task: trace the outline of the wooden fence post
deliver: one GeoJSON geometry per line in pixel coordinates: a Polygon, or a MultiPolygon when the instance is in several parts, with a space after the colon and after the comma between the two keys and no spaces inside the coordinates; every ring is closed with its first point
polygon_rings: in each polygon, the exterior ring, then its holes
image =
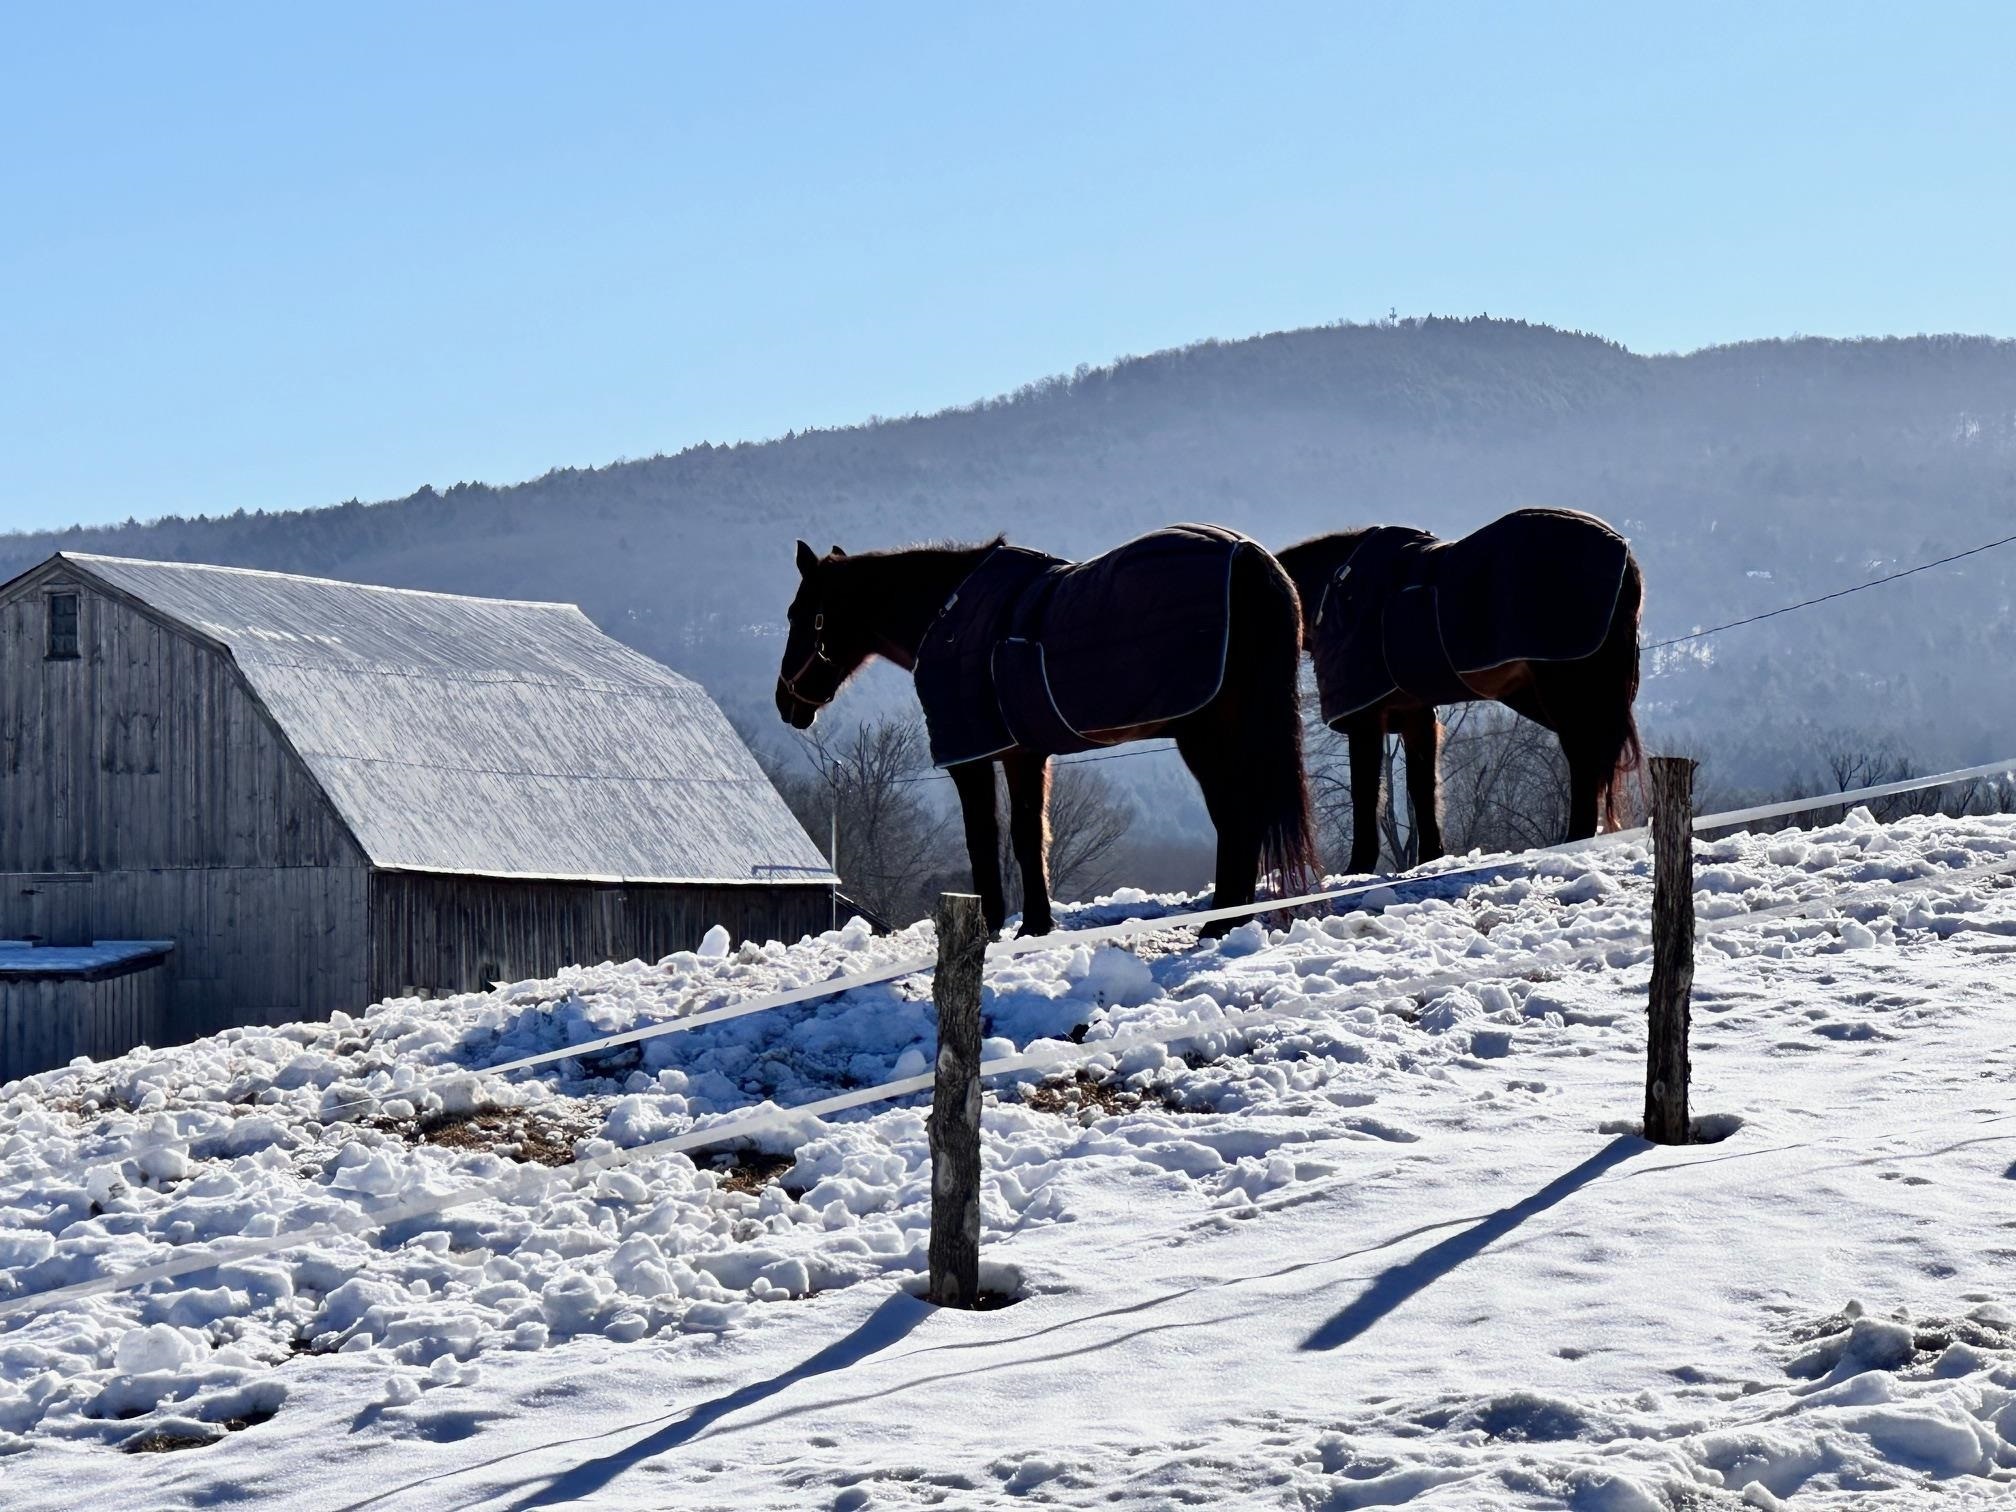
{"type": "Polygon", "coordinates": [[[939,950],[934,986],[938,1042],[932,1110],[927,1123],[932,1167],[932,1209],[928,1250],[930,1302],[969,1309],[978,1298],[981,1170],[980,1134],[982,1099],[980,1080],[982,974],[988,933],[979,897],[944,892],[933,911],[939,950]]]}
{"type": "Polygon", "coordinates": [[[1692,784],[1696,762],[1682,757],[1650,758],[1652,809],[1650,819],[1654,854],[1653,957],[1649,1002],[1644,1138],[1663,1145],[1689,1142],[1689,1031],[1694,938],[1692,835],[1692,784]]]}

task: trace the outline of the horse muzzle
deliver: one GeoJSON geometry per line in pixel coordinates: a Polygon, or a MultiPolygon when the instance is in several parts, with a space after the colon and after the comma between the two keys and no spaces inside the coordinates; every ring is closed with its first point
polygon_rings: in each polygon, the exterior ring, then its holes
{"type": "Polygon", "coordinates": [[[780,717],[793,729],[802,731],[811,727],[821,706],[797,694],[781,675],[776,686],[775,701],[780,717]]]}

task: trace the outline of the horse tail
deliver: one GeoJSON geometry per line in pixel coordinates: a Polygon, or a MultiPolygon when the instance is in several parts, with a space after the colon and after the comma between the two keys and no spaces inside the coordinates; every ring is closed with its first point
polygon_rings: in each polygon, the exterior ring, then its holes
{"type": "Polygon", "coordinates": [[[1240,548],[1233,569],[1245,578],[1251,616],[1241,641],[1244,646],[1243,666],[1228,665],[1227,678],[1240,677],[1248,717],[1238,722],[1239,757],[1260,835],[1262,873],[1273,872],[1283,897],[1307,891],[1320,875],[1309,790],[1304,762],[1300,679],[1303,610],[1294,581],[1273,555],[1255,545],[1240,548]]]}
{"type": "Polygon", "coordinates": [[[1626,822],[1625,778],[1641,766],[1643,751],[1635,715],[1635,701],[1639,690],[1641,666],[1639,638],[1643,604],[1643,578],[1635,557],[1627,552],[1624,575],[1609,631],[1594,660],[1604,688],[1598,750],[1607,772],[1597,793],[1605,829],[1622,828],[1626,822]]]}

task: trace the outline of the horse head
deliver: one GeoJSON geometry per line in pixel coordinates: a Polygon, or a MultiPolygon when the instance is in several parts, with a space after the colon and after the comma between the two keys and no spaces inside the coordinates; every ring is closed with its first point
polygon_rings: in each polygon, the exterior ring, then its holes
{"type": "Polygon", "coordinates": [[[809,729],[819,711],[832,702],[845,682],[868,658],[874,648],[858,605],[854,605],[834,567],[847,556],[837,544],[823,559],[817,556],[805,541],[796,542],[796,560],[801,582],[788,610],[788,634],[776,688],[776,705],[781,718],[795,729],[809,729]]]}

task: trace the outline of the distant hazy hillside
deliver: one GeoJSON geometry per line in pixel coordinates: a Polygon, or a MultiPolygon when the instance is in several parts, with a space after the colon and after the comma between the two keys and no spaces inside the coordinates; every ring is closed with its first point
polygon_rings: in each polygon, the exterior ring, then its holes
{"type": "MultiPolygon", "coordinates": [[[[1458,533],[1514,505],[1542,502],[1589,508],[1619,524],[1635,541],[1649,575],[1648,640],[1764,609],[2016,529],[2016,343],[1969,338],[1763,342],[1646,359],[1596,338],[1509,322],[1429,320],[1213,342],[1058,378],[965,410],[548,475],[510,488],[464,483],[381,504],[0,537],[0,572],[9,575],[59,548],[252,565],[475,593],[575,600],[612,633],[704,681],[739,717],[764,722],[795,536],[856,546],[1005,530],[1018,542],[1084,554],[1164,521],[1211,518],[1275,544],[1358,521],[1403,520],[1458,533]]],[[[1652,726],[1714,744],[1729,778],[1797,766],[1805,728],[1869,727],[1899,733],[1929,760],[2004,753],[2016,743],[2016,546],[1966,564],[1722,637],[1694,656],[1662,658],[1645,694],[1652,726]]]]}

